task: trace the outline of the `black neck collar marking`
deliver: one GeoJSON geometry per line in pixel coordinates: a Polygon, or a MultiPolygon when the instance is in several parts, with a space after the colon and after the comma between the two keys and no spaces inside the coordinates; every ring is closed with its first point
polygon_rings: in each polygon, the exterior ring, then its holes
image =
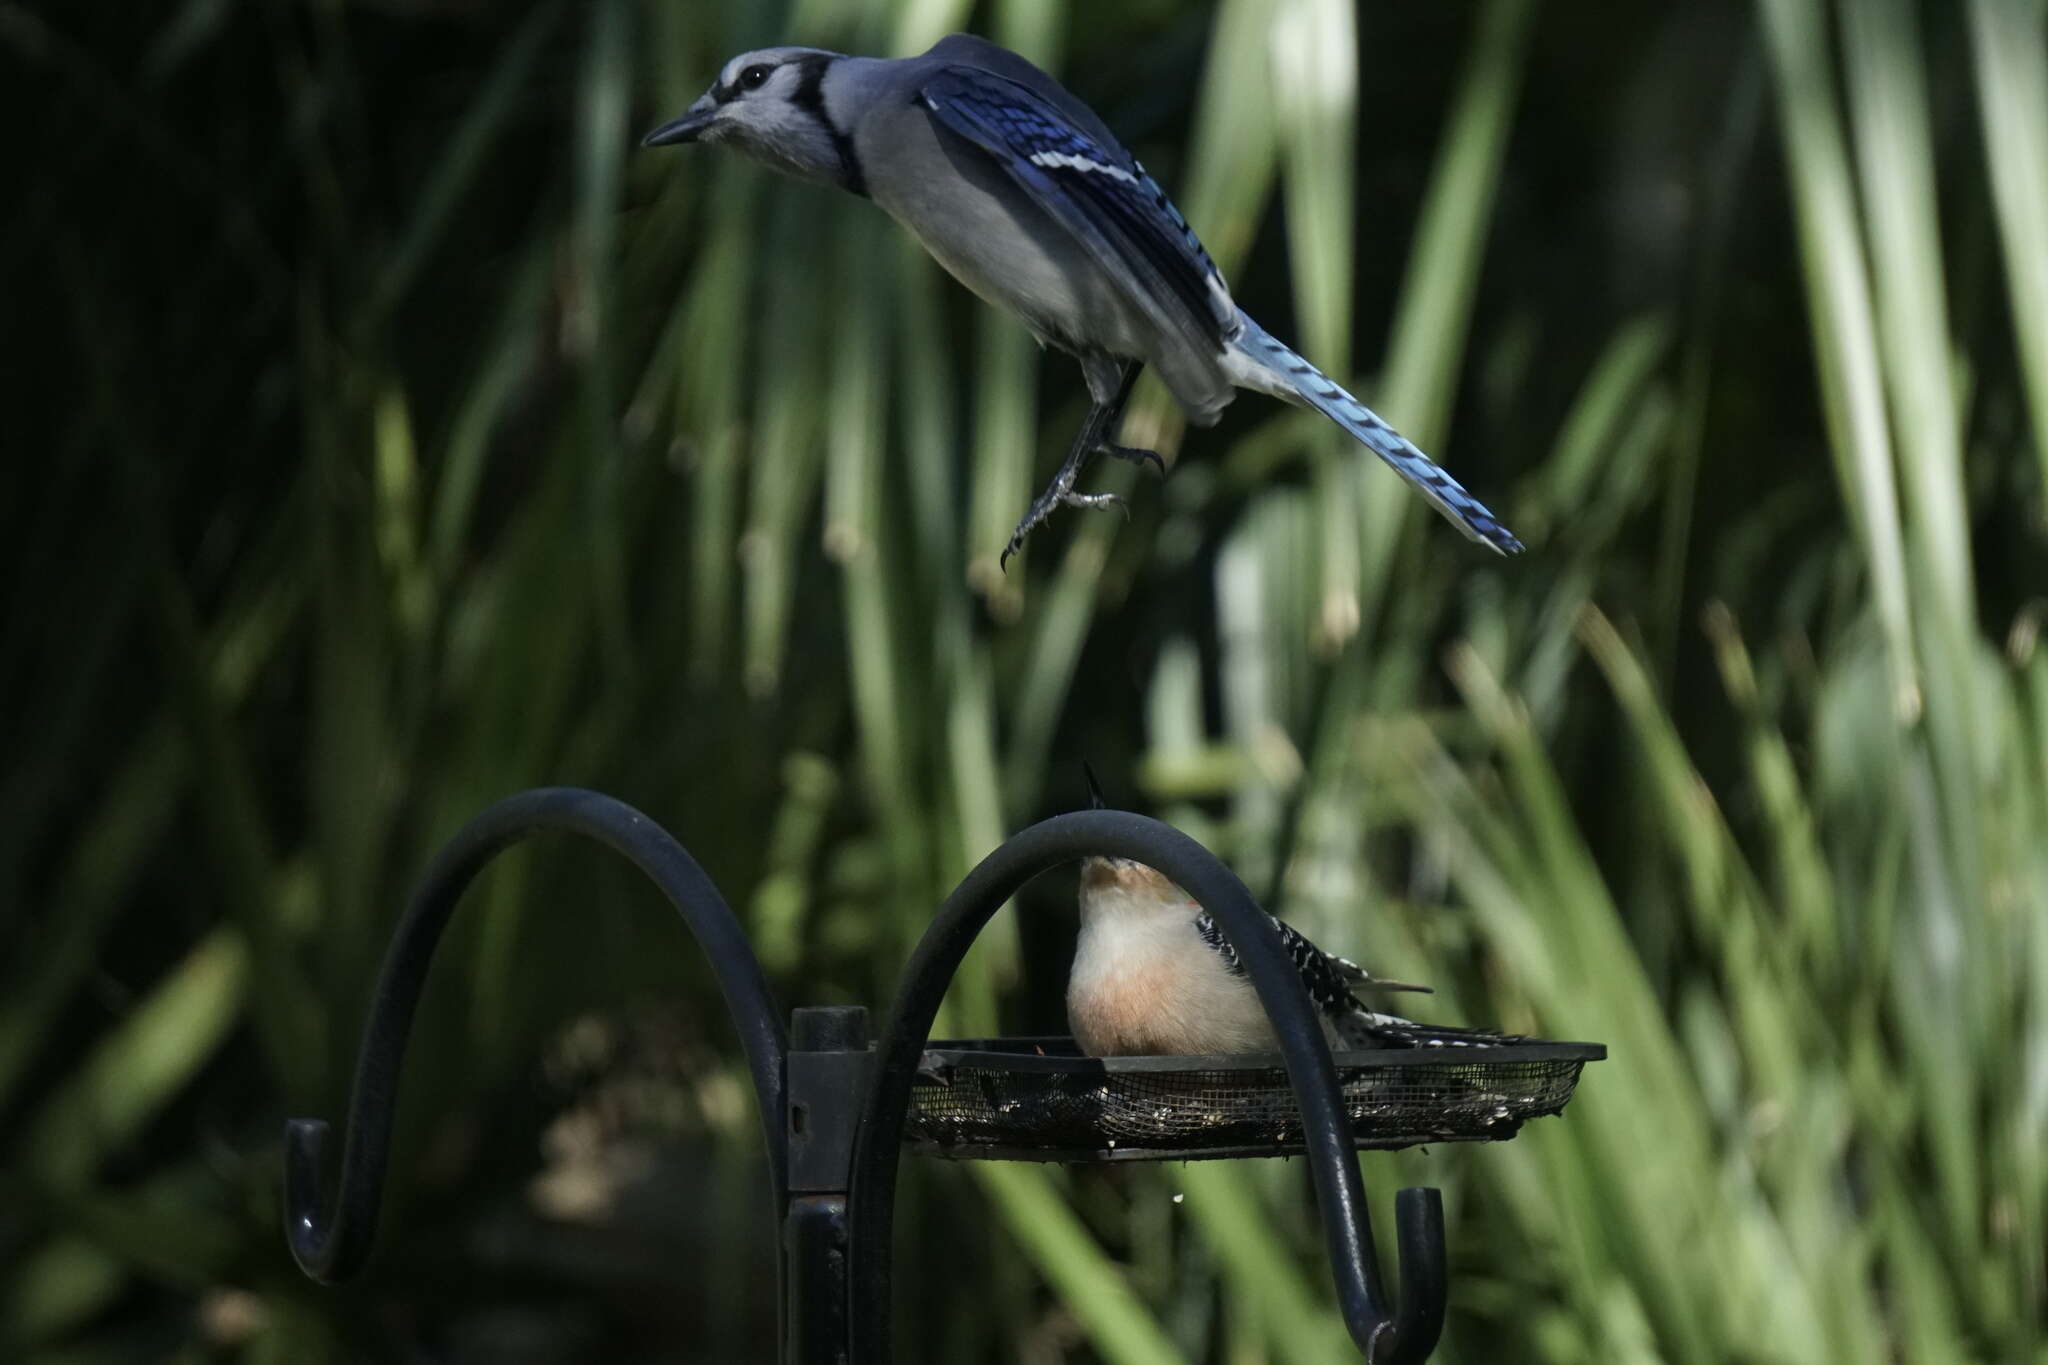
{"type": "Polygon", "coordinates": [[[824,104],[822,82],[827,70],[839,58],[834,54],[818,54],[801,58],[795,63],[801,70],[800,82],[792,97],[793,105],[811,114],[830,135],[841,164],[841,185],[852,193],[866,197],[868,192],[863,171],[851,137],[833,121],[824,104]]]}

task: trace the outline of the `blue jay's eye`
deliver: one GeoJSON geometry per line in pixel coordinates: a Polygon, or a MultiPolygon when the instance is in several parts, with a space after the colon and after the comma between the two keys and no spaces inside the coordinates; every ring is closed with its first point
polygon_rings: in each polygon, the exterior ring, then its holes
{"type": "Polygon", "coordinates": [[[766,83],[773,69],[770,65],[755,65],[747,68],[740,74],[738,85],[745,90],[757,89],[766,83]]]}

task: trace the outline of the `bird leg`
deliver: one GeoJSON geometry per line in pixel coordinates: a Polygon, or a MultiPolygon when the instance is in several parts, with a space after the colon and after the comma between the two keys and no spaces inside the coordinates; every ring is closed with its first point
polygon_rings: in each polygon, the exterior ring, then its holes
{"type": "Polygon", "coordinates": [[[1099,357],[1083,357],[1094,401],[1070,451],[1055,477],[1034,500],[1018,524],[999,560],[999,567],[1006,570],[1008,559],[1020,550],[1026,538],[1061,505],[1100,508],[1122,505],[1122,499],[1110,493],[1088,494],[1075,492],[1072,486],[1091,458],[1099,453],[1141,464],[1151,463],[1164,475],[1164,462],[1155,452],[1116,445],[1111,441],[1142,365],[1099,357]]]}
{"type": "Polygon", "coordinates": [[[1073,484],[1091,456],[1102,447],[1114,421],[1122,414],[1122,394],[1108,404],[1097,402],[1092,406],[1068,455],[1054,478],[1034,500],[1016,527],[999,560],[999,567],[1006,570],[1008,559],[1020,549],[1028,535],[1048,518],[1055,508],[1062,505],[1111,505],[1095,499],[1114,499],[1114,495],[1084,495],[1073,492],[1073,484]]]}

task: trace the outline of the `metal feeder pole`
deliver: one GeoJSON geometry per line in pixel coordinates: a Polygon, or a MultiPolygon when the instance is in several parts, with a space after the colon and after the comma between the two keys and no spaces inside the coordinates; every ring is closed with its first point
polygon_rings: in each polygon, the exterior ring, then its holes
{"type": "Polygon", "coordinates": [[[797,1010],[789,1039],[764,975],[727,903],[683,847],[642,813],[607,796],[577,789],[546,787],[501,800],[465,825],[429,865],[388,950],[360,1051],[336,1193],[330,1205],[321,1192],[327,1125],[318,1119],[287,1121],[284,1181],[284,1228],[294,1259],[310,1277],[332,1285],[360,1271],[374,1238],[389,1154],[398,1078],[410,1027],[434,948],[463,891],[495,854],[535,833],[560,830],[590,836],[625,856],[659,886],[704,948],[739,1034],[759,1102],[780,1237],[780,1359],[787,1365],[885,1365],[888,1359],[894,1191],[911,1086],[940,999],[976,934],[1019,887],[1054,866],[1099,853],[1142,861],[1178,882],[1214,916],[1236,949],[1272,1021],[1298,1104],[1342,1311],[1354,1341],[1373,1365],[1413,1365],[1432,1351],[1443,1323],[1446,1279],[1441,1201],[1436,1189],[1403,1189],[1396,1202],[1402,1293],[1393,1300],[1382,1282],[1341,1090],[1319,1023],[1277,933],[1241,883],[1209,851],[1168,825],[1129,812],[1094,810],[1059,816],[1022,830],[977,866],[947,900],[914,954],[879,1049],[868,1048],[866,1011],[855,1007],[797,1010]]]}
{"type": "Polygon", "coordinates": [[[779,1008],[735,915],[702,869],[666,831],[636,809],[603,794],[572,788],[540,788],[502,799],[472,819],[437,854],[416,890],[388,948],[361,1044],[342,1155],[340,1184],[331,1205],[321,1193],[329,1125],[321,1119],[291,1119],[286,1124],[283,1204],[286,1237],[295,1261],[309,1277],[332,1285],[358,1274],[374,1240],[390,1147],[398,1082],[409,1031],[435,947],[460,897],[483,867],[505,849],[539,832],[566,831],[594,839],[626,857],[659,887],[704,949],[739,1035],[756,1091],[778,1221],[789,1203],[788,1158],[783,1135],[787,1046],[779,1008]]]}
{"type": "Polygon", "coordinates": [[[788,1068],[787,1139],[791,1193],[782,1226],[786,1292],[781,1359],[788,1365],[847,1361],[849,1340],[848,1299],[850,1242],[848,1216],[853,1152],[873,1060],[869,1047],[867,1011],[861,1007],[799,1007],[794,1013],[788,1068]]]}

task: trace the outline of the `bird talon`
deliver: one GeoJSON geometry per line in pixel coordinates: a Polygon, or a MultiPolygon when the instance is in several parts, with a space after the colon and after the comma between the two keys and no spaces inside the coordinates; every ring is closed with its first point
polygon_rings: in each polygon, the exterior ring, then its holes
{"type": "Polygon", "coordinates": [[[1160,478],[1164,478],[1168,471],[1162,456],[1153,450],[1117,445],[1103,446],[1103,452],[1114,458],[1148,467],[1160,478]]]}
{"type": "Polygon", "coordinates": [[[1028,536],[1045,521],[1066,494],[1064,489],[1056,484],[1035,501],[1013,531],[1011,538],[999,557],[999,571],[1006,573],[1008,560],[1022,549],[1028,536]]]}

